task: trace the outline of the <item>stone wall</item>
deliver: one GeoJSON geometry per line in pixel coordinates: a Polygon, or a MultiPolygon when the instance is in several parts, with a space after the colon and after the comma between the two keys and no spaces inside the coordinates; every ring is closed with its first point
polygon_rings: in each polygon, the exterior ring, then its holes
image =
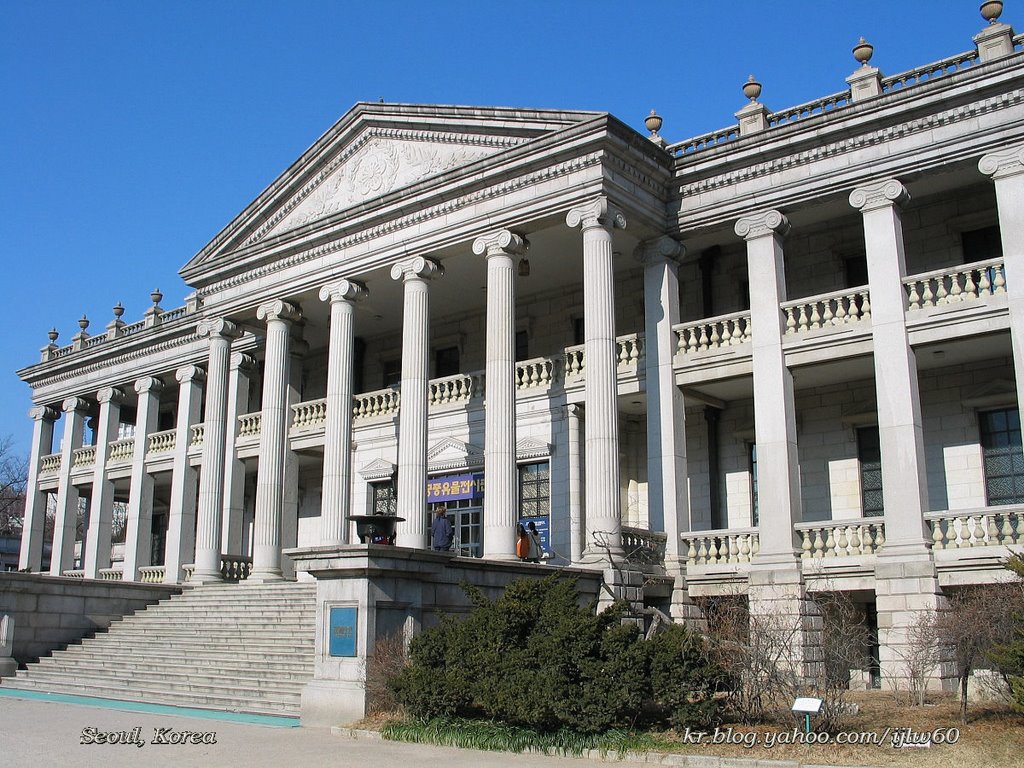
{"type": "Polygon", "coordinates": [[[58,577],[39,574],[9,573],[0,573],[0,615],[10,614],[14,621],[14,639],[13,656],[20,665],[32,662],[108,627],[113,620],[141,609],[182,591],[182,587],[113,581],[103,581],[58,577]]]}

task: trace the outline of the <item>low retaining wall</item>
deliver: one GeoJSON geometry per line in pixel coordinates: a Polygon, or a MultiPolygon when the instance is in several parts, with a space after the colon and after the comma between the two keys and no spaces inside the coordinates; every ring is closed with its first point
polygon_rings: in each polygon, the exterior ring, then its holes
{"type": "Polygon", "coordinates": [[[0,572],[0,616],[8,613],[14,620],[13,658],[22,666],[69,645],[108,627],[113,620],[142,609],[183,590],[180,586],[80,579],[27,573],[0,572]]]}

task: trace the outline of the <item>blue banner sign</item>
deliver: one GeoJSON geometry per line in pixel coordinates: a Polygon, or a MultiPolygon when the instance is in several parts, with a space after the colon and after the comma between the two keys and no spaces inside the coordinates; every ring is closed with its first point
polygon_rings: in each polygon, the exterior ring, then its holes
{"type": "Polygon", "coordinates": [[[476,498],[482,496],[482,475],[465,474],[463,475],[450,475],[428,478],[426,492],[428,503],[433,503],[476,498]]]}
{"type": "Polygon", "coordinates": [[[549,532],[549,518],[546,514],[545,516],[529,517],[521,518],[518,523],[528,530],[528,523],[534,523],[540,538],[542,549],[547,552],[550,552],[549,532]]]}
{"type": "Polygon", "coordinates": [[[333,657],[353,657],[357,655],[357,615],[358,609],[354,607],[331,607],[330,611],[329,638],[329,655],[333,657]]]}

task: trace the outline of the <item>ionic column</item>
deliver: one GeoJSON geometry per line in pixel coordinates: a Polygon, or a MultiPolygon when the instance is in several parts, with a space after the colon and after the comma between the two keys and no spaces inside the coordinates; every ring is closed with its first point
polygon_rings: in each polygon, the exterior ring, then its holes
{"type": "Polygon", "coordinates": [[[262,581],[282,580],[281,555],[281,531],[285,486],[285,456],[289,416],[288,400],[291,362],[289,349],[291,324],[300,317],[299,309],[279,299],[259,305],[256,316],[267,325],[258,473],[257,478],[253,557],[253,568],[249,580],[262,581]]]}
{"type": "Polygon", "coordinates": [[[850,195],[850,204],[862,212],[871,304],[873,351],[882,473],[885,538],[884,555],[924,553],[929,540],[923,515],[929,507],[918,374],[915,353],[911,347],[905,321],[907,298],[903,282],[906,275],[904,244],[900,208],[910,199],[905,187],[895,179],[857,188],[850,195]]]}
{"type": "Polygon", "coordinates": [[[782,240],[789,230],[789,222],[782,213],[773,210],[741,219],[735,224],[735,233],[746,240],[749,282],[752,287],[751,300],[752,351],[758,486],[760,550],[756,561],[765,565],[795,565],[795,537],[794,524],[802,520],[795,412],[792,374],[786,366],[782,343],[784,326],[780,304],[786,300],[785,270],[782,240]]]}
{"type": "Polygon", "coordinates": [[[1018,147],[985,155],[979,162],[979,170],[994,179],[1004,266],[1005,288],[1007,293],[1018,407],[1024,410],[1024,147],[1018,147]]]}
{"type": "Polygon", "coordinates": [[[240,335],[236,326],[226,319],[210,319],[199,322],[197,330],[198,337],[210,337],[208,359],[200,482],[198,494],[195,560],[195,568],[190,580],[201,583],[221,580],[221,516],[224,494],[224,474],[227,428],[227,398],[230,351],[232,340],[240,335]]]}
{"type": "Polygon", "coordinates": [[[58,576],[73,567],[76,530],[76,518],[79,507],[79,491],[71,482],[71,473],[74,450],[82,446],[84,434],[84,420],[89,406],[87,402],[80,398],[67,398],[61,406],[65,414],[64,432],[61,447],[61,461],[56,506],[50,571],[51,575],[58,576]]]}
{"type": "Polygon", "coordinates": [[[164,564],[164,583],[179,583],[182,579],[182,565],[193,561],[194,556],[197,489],[197,472],[189,463],[188,450],[192,435],[191,427],[199,422],[201,406],[202,384],[206,373],[194,364],[180,367],[176,372],[176,378],[179,383],[175,444],[172,467],[172,482],[164,564]]]}
{"type": "Polygon", "coordinates": [[[623,215],[602,197],[591,203],[571,209],[565,218],[569,228],[582,227],[583,248],[585,349],[585,402],[587,414],[585,445],[586,525],[587,534],[585,556],[597,560],[622,557],[617,382],[617,352],[615,328],[612,228],[627,226],[623,215]]]}
{"type": "Polygon", "coordinates": [[[420,548],[427,546],[426,469],[429,360],[429,325],[428,280],[443,274],[441,264],[422,257],[414,257],[397,263],[391,269],[392,280],[402,280],[404,289],[402,355],[402,376],[400,394],[397,499],[398,515],[406,519],[397,528],[397,545],[420,548]]]}
{"type": "Polygon", "coordinates": [[[667,534],[666,561],[677,569],[681,568],[679,548],[681,532],[690,530],[688,497],[684,399],[681,390],[676,386],[673,365],[676,343],[672,327],[680,321],[678,260],[684,253],[682,246],[670,237],[662,237],[638,246],[637,255],[644,266],[645,354],[647,403],[648,500],[651,530],[662,530],[667,534]]]}
{"type": "Polygon", "coordinates": [[[329,342],[321,516],[321,545],[348,544],[351,489],[351,455],[353,396],[354,334],[353,317],[354,303],[366,295],[365,286],[356,282],[342,279],[322,287],[319,294],[321,301],[330,301],[330,333],[329,342]]]}
{"type": "Polygon", "coordinates": [[[107,462],[110,442],[116,438],[120,417],[120,405],[125,395],[118,389],[107,387],[98,392],[99,413],[95,444],[96,452],[94,465],[88,534],[86,538],[86,550],[84,554],[84,569],[86,578],[99,578],[99,570],[109,568],[111,563],[111,534],[114,492],[114,484],[107,476],[107,462]]]}
{"type": "Polygon", "coordinates": [[[38,479],[42,456],[47,455],[52,451],[54,424],[59,415],[55,410],[44,406],[36,406],[29,410],[29,417],[33,419],[33,434],[28,466],[25,506],[19,562],[19,570],[29,569],[35,573],[41,570],[47,494],[39,490],[38,479]]]}
{"type": "Polygon", "coordinates": [[[570,537],[570,563],[578,563],[582,561],[585,545],[586,520],[584,515],[583,450],[582,432],[584,413],[583,405],[569,404],[566,408],[568,435],[568,502],[570,537]]]}
{"type": "Polygon", "coordinates": [[[149,437],[157,430],[160,396],[163,384],[159,379],[152,377],[143,377],[135,381],[134,389],[137,394],[137,405],[135,439],[132,459],[123,573],[123,580],[138,581],[138,568],[151,565],[152,524],[154,477],[145,470],[145,459],[149,444],[149,437]]]}
{"type": "Polygon", "coordinates": [[[243,547],[245,464],[238,457],[236,446],[240,428],[239,417],[249,412],[250,377],[256,366],[255,360],[248,354],[237,352],[230,355],[226,426],[226,456],[224,465],[222,531],[222,547],[225,554],[237,556],[247,554],[243,547]]]}
{"type": "Polygon", "coordinates": [[[524,252],[524,240],[506,229],[477,238],[473,244],[473,253],[487,257],[487,278],[485,442],[485,470],[486,489],[483,514],[483,557],[515,560],[517,508],[515,404],[515,274],[514,257],[524,252]]]}

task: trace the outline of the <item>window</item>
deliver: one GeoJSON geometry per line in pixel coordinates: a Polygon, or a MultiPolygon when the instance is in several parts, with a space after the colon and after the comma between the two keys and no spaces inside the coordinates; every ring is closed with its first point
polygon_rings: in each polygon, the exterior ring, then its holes
{"type": "Polygon", "coordinates": [[[752,526],[759,526],[758,498],[757,463],[756,443],[748,443],[749,468],[751,479],[751,522],[752,526]]]}
{"type": "Polygon", "coordinates": [[[401,359],[385,361],[382,364],[383,375],[382,378],[382,387],[387,388],[401,384],[401,359]]]}
{"type": "Polygon", "coordinates": [[[846,288],[852,288],[867,285],[869,280],[866,256],[859,255],[844,259],[845,285],[846,288]]]}
{"type": "Polygon", "coordinates": [[[520,362],[529,359],[529,335],[526,330],[522,330],[515,333],[515,361],[520,362]]]}
{"type": "Polygon", "coordinates": [[[1024,454],[1022,450],[1022,442],[1019,410],[1014,408],[984,412],[979,414],[987,497],[990,506],[1024,503],[1024,454]]]}
{"type": "Polygon", "coordinates": [[[585,332],[584,317],[578,317],[573,319],[573,345],[583,344],[585,341],[585,332]]]}
{"type": "Polygon", "coordinates": [[[460,370],[459,349],[456,345],[436,350],[435,355],[435,377],[441,378],[458,374],[460,370]]]}
{"type": "Polygon", "coordinates": [[[961,232],[961,240],[963,255],[963,263],[1001,259],[1003,257],[1000,230],[997,225],[961,232]]]}
{"type": "Polygon", "coordinates": [[[870,426],[857,429],[857,440],[858,460],[860,464],[860,478],[862,509],[864,517],[877,517],[883,514],[883,497],[879,431],[877,426],[870,426]]]}
{"type": "Polygon", "coordinates": [[[378,515],[397,515],[397,493],[393,481],[390,480],[371,484],[371,514],[378,515]]]}
{"type": "Polygon", "coordinates": [[[550,511],[550,471],[548,461],[521,465],[518,468],[519,502],[519,511],[520,517],[538,517],[548,515],[550,511]]]}

